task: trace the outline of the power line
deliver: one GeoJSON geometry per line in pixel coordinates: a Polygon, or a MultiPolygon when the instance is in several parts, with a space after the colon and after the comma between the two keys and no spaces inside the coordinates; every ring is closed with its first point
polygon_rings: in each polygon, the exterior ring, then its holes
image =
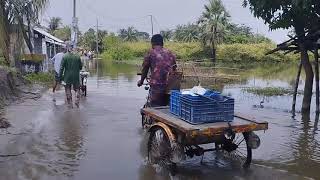
{"type": "Polygon", "coordinates": [[[143,16],[134,18],[125,18],[113,17],[109,15],[106,15],[105,12],[103,14],[93,8],[90,3],[89,4],[87,0],[81,0],[90,11],[96,15],[100,17],[105,17],[103,18],[110,19],[116,21],[128,21],[126,22],[130,21],[133,22],[131,21],[136,21],[144,19],[149,16],[147,15],[143,16]]]}

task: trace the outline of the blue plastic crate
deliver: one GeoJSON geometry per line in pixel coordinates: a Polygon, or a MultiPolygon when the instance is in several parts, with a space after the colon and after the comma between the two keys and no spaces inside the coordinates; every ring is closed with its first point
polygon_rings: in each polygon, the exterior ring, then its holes
{"type": "Polygon", "coordinates": [[[217,96],[214,98],[208,98],[200,96],[183,95],[180,97],[181,105],[181,118],[186,121],[192,124],[197,124],[217,122],[226,121],[232,121],[234,117],[234,99],[224,96],[217,96]]]}
{"type": "Polygon", "coordinates": [[[181,101],[180,103],[181,92],[177,90],[173,90],[171,91],[170,100],[170,112],[175,115],[180,117],[181,115],[181,101]]]}

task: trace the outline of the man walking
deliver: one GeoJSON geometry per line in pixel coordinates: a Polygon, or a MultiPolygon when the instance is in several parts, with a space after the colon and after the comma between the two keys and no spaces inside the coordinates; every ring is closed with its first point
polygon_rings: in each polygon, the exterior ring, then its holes
{"type": "Polygon", "coordinates": [[[62,60],[64,55],[66,51],[65,49],[61,49],[60,52],[55,55],[51,60],[52,61],[54,65],[55,75],[55,80],[53,88],[53,93],[55,92],[57,87],[60,82],[59,73],[61,65],[62,60]]]}
{"type": "Polygon", "coordinates": [[[151,43],[152,47],[148,54],[145,56],[144,61],[142,67],[142,74],[140,79],[137,84],[139,87],[143,85],[144,80],[145,80],[150,69],[151,73],[150,82],[150,98],[151,106],[163,106],[167,105],[169,97],[167,94],[168,82],[170,72],[175,71],[176,69],[176,58],[174,54],[163,46],[164,44],[163,37],[159,34],[152,36],[151,43]]]}
{"type": "Polygon", "coordinates": [[[80,83],[80,70],[82,69],[82,65],[80,56],[76,54],[72,51],[72,48],[68,48],[68,52],[63,56],[62,62],[59,74],[60,80],[65,82],[65,91],[68,105],[72,108],[73,106],[71,88],[72,90],[72,87],[75,92],[75,98],[76,96],[75,103],[76,107],[79,107],[80,95],[79,89],[80,83]]]}

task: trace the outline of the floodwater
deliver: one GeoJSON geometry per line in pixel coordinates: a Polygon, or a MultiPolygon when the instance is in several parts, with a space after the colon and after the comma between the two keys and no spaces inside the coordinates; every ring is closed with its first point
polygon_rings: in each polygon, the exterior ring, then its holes
{"type": "MultiPolygon", "coordinates": [[[[286,66],[259,67],[242,74],[240,81],[219,86],[224,94],[230,95],[236,99],[236,111],[256,117],[269,122],[269,129],[265,132],[258,132],[262,142],[260,148],[253,151],[253,162],[250,170],[244,170],[227,162],[220,162],[215,159],[212,153],[206,153],[204,163],[200,164],[200,158],[190,159],[178,165],[177,173],[171,174],[158,167],[150,166],[146,163],[144,133],[141,129],[140,124],[139,108],[144,104],[147,92],[142,88],[136,88],[137,75],[136,77],[137,68],[126,65],[100,64],[98,72],[92,71],[88,84],[88,97],[81,100],[80,109],[69,109],[65,106],[63,90],[58,91],[54,96],[49,90],[38,101],[30,100],[7,107],[6,116],[14,126],[6,131],[0,131],[0,155],[9,154],[18,156],[0,157],[0,180],[30,179],[34,180],[43,179],[49,180],[53,179],[98,180],[102,179],[119,180],[164,180],[175,179],[180,180],[225,179],[235,180],[248,179],[280,179],[289,180],[298,179],[320,179],[320,144],[319,126],[314,114],[303,118],[298,114],[293,118],[290,112],[291,96],[261,97],[241,90],[247,87],[265,87],[269,86],[286,87],[292,87],[295,75],[295,68],[286,66]],[[52,102],[54,97],[57,102],[52,102]],[[264,106],[259,106],[261,101],[264,106]]],[[[301,105],[301,97],[298,97],[298,105],[301,105]]]]}

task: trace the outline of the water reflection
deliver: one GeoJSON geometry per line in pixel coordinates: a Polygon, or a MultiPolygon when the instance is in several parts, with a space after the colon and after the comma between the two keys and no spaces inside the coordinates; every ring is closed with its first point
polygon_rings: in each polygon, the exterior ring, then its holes
{"type": "MultiPolygon", "coordinates": [[[[215,88],[236,99],[236,111],[256,117],[269,122],[269,130],[265,132],[258,132],[262,142],[261,147],[253,152],[253,163],[251,169],[247,171],[233,166],[226,161],[216,159],[215,154],[209,153],[205,155],[205,164],[200,164],[200,158],[190,159],[178,165],[178,170],[173,174],[169,171],[150,166],[145,163],[146,154],[144,145],[139,146],[139,143],[144,136],[140,129],[140,120],[139,109],[145,101],[146,91],[136,86],[138,68],[134,66],[106,63],[100,63],[98,71],[94,70],[97,62],[93,61],[88,66],[91,73],[88,83],[88,98],[82,100],[80,110],[69,110],[64,107],[64,96],[63,91],[59,92],[56,105],[51,105],[50,95],[46,94],[38,101],[12,107],[9,113],[14,125],[16,125],[14,118],[21,121],[30,120],[32,125],[28,129],[29,134],[12,138],[3,146],[6,152],[26,152],[25,155],[0,164],[1,179],[78,179],[113,179],[166,180],[177,179],[181,180],[232,179],[291,179],[306,179],[306,177],[320,179],[319,171],[320,167],[320,154],[319,115],[312,113],[307,117],[299,113],[292,119],[291,108],[292,96],[280,96],[270,97],[258,96],[241,90],[246,87],[259,87],[276,86],[291,88],[296,73],[295,66],[282,65],[264,66],[239,71],[227,69],[217,70],[221,74],[240,74],[240,80],[222,83],[217,80],[204,80],[202,85],[215,88]]],[[[192,87],[198,80],[186,80],[185,87],[192,87]]],[[[302,104],[302,96],[297,97],[297,108],[302,104]]]]}

